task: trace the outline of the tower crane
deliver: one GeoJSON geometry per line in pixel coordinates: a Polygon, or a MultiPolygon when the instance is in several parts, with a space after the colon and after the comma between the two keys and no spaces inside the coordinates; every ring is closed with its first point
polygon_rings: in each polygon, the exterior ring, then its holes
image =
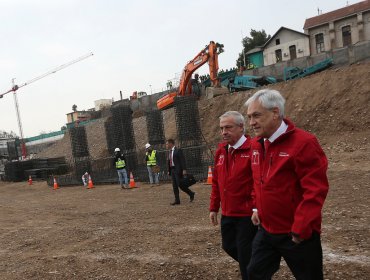
{"type": "Polygon", "coordinates": [[[15,82],[15,78],[12,79],[12,88],[4,93],[0,94],[0,98],[3,98],[3,96],[11,92],[13,92],[14,101],[16,110],[17,117],[20,136],[21,145],[22,159],[24,159],[27,155],[26,145],[25,145],[22,125],[17,95],[17,90],[23,87],[39,80],[47,76],[55,73],[61,70],[78,62],[88,58],[93,55],[93,53],[89,53],[87,54],[67,63],[61,65],[52,70],[49,71],[26,82],[20,85],[16,85],[15,82]]]}

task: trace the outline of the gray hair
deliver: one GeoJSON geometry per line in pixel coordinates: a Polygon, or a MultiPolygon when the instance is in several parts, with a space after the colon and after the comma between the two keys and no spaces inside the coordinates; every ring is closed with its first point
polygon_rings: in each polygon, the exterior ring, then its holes
{"type": "Polygon", "coordinates": [[[257,100],[259,101],[264,108],[270,110],[277,107],[279,110],[279,115],[282,119],[283,118],[285,113],[285,100],[283,96],[281,95],[279,91],[275,90],[267,89],[262,89],[264,90],[260,90],[255,93],[246,101],[244,105],[247,107],[253,102],[257,100]]]}
{"type": "Polygon", "coordinates": [[[243,131],[245,134],[245,119],[243,115],[237,111],[228,111],[219,117],[220,121],[222,118],[231,117],[232,117],[237,125],[242,125],[243,127],[243,131]]]}

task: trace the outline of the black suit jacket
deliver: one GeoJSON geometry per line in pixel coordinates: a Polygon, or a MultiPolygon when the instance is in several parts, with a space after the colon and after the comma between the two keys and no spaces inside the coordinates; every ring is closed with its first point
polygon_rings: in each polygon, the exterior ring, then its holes
{"type": "MultiPolygon", "coordinates": [[[[180,176],[182,176],[183,170],[186,170],[186,167],[185,158],[181,149],[176,147],[174,149],[173,156],[173,160],[176,174],[177,174],[180,176]]],[[[168,168],[170,175],[171,173],[170,158],[168,158],[168,168]]],[[[171,152],[170,150],[169,154],[171,152]]]]}

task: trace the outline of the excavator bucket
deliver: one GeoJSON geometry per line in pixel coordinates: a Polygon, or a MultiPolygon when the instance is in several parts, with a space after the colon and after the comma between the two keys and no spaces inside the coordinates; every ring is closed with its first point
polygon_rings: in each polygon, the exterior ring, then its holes
{"type": "Polygon", "coordinates": [[[177,93],[175,92],[171,92],[173,93],[170,93],[161,98],[157,101],[157,108],[160,110],[164,110],[172,107],[174,103],[174,99],[177,95],[177,93]]]}
{"type": "Polygon", "coordinates": [[[206,90],[206,97],[207,99],[211,99],[217,96],[225,94],[229,94],[229,92],[228,88],[224,87],[207,87],[206,90]]]}

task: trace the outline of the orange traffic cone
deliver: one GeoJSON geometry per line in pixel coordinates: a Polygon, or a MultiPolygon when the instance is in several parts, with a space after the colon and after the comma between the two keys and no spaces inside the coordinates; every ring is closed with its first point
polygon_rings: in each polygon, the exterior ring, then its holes
{"type": "Polygon", "coordinates": [[[209,166],[208,171],[208,175],[206,184],[205,182],[204,185],[212,185],[212,177],[213,179],[212,174],[212,166],[209,166]]]}
{"type": "Polygon", "coordinates": [[[88,185],[88,189],[90,189],[94,188],[94,186],[90,175],[89,174],[88,185]]]}
{"type": "Polygon", "coordinates": [[[130,188],[135,188],[136,187],[135,184],[134,178],[132,172],[130,172],[130,183],[129,184],[130,188]]]}
{"type": "Polygon", "coordinates": [[[28,180],[28,184],[31,185],[32,185],[33,181],[32,180],[32,176],[30,175],[28,180]]]}
{"type": "Polygon", "coordinates": [[[55,190],[59,188],[56,178],[55,176],[54,178],[54,182],[53,189],[55,190]]]}

